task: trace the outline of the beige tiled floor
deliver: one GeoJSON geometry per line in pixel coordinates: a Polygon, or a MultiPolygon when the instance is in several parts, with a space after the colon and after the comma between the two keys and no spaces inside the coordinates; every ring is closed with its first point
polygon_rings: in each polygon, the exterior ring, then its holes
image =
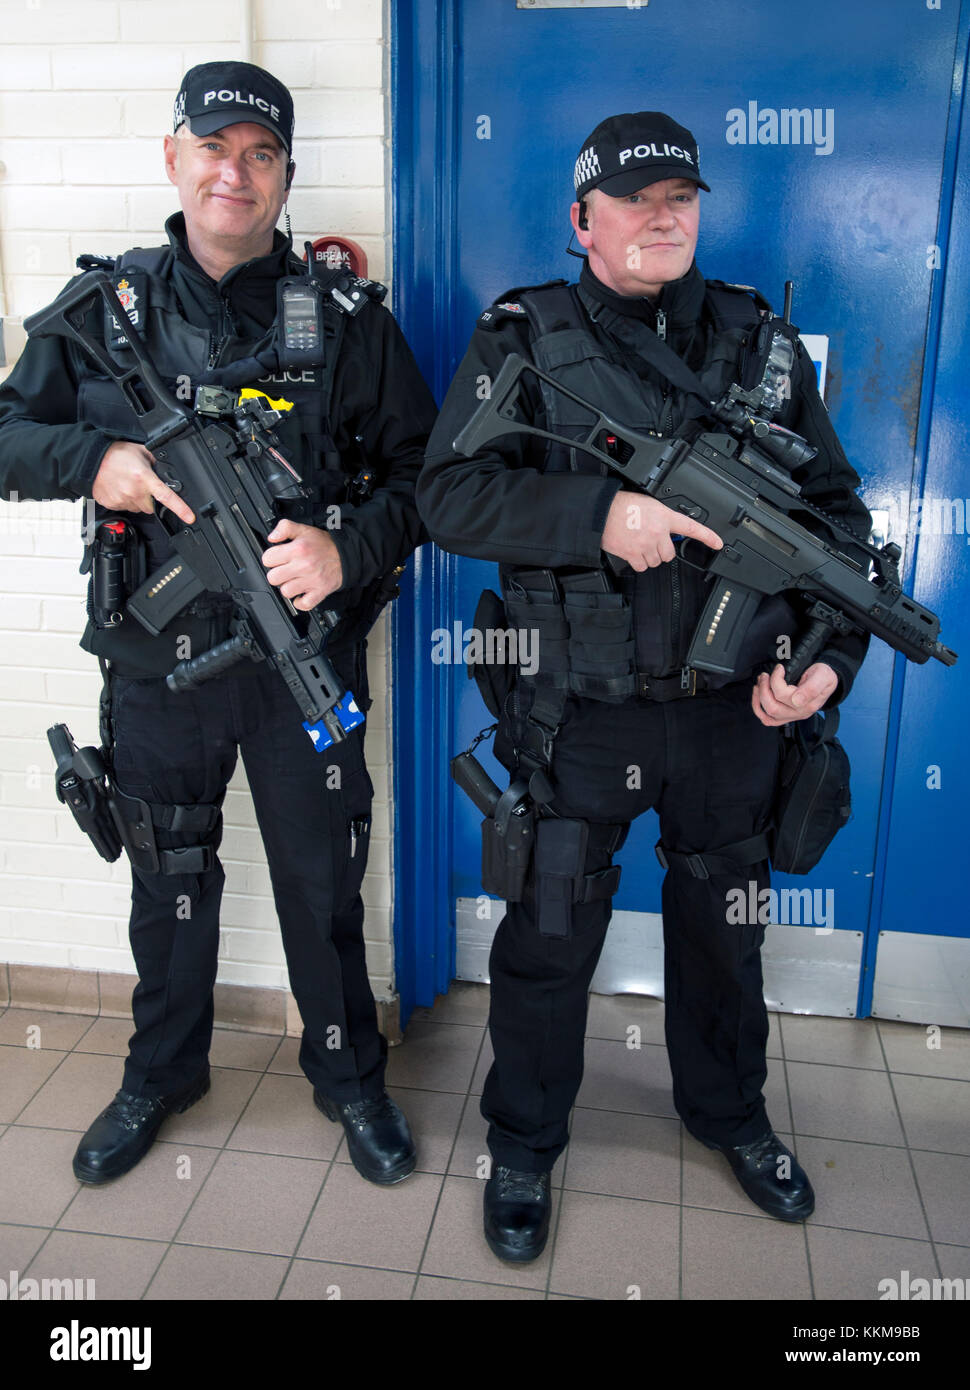
{"type": "Polygon", "coordinates": [[[217,1029],[212,1052],[213,1090],[197,1107],[167,1122],[151,1151],[132,1173],[100,1189],[78,1185],[69,1166],[80,1135],[118,1087],[130,1024],[122,1020],[11,1009],[0,1010],[0,1278],[94,1278],[98,1297],[127,1299],[630,1299],[877,1299],[880,1278],[970,1278],[970,1033],[944,1029],[939,1048],[927,1046],[927,1030],[913,1025],[772,1015],[767,1090],[770,1118],[810,1173],[817,1192],[816,1214],[803,1226],[772,1221],[745,1199],[722,1159],[685,1135],[671,1101],[661,1002],[630,997],[591,999],[584,1080],[573,1116],[571,1144],[554,1169],[553,1231],[544,1257],[528,1266],[510,1266],[492,1257],[481,1236],[482,1179],[487,1151],[478,1100],[489,1062],[486,986],[456,984],[431,1010],[419,1010],[389,1060],[388,1085],[410,1119],[419,1147],[418,1170],[404,1183],[386,1190],[364,1182],[349,1163],[342,1132],[318,1114],[298,1065],[295,1039],[217,1029]],[[632,1025],[639,1029],[639,1047],[628,1046],[632,1025]]]}

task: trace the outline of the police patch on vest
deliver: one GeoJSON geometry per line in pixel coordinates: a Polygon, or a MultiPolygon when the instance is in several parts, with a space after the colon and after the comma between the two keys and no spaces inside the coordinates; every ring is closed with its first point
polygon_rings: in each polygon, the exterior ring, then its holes
{"type": "Polygon", "coordinates": [[[507,318],[526,318],[526,311],[522,305],[516,302],[497,302],[481,313],[476,323],[480,328],[494,329],[507,318]]]}
{"type": "MultiPolygon", "coordinates": [[[[144,325],[144,317],[147,300],[147,277],[144,271],[126,271],[113,280],[113,287],[125,310],[129,320],[135,328],[142,330],[144,325]]],[[[108,347],[116,349],[128,345],[122,328],[117,319],[105,305],[104,314],[104,337],[108,347]]]]}

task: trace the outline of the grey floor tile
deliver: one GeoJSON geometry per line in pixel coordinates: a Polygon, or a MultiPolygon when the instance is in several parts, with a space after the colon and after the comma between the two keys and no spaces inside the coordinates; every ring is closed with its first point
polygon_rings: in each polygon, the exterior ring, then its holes
{"type": "Polygon", "coordinates": [[[586,1033],[587,1038],[599,1038],[625,1042],[631,1036],[638,1037],[641,1044],[646,1043],[665,1045],[663,1000],[630,994],[608,995],[590,994],[589,999],[586,1033]],[[634,1034],[630,1032],[634,1029],[639,1030],[634,1034]]]}
{"type": "Polygon", "coordinates": [[[670,1071],[665,1047],[645,1043],[639,1048],[628,1048],[624,1042],[590,1039],[586,1042],[584,1078],[575,1103],[581,1107],[676,1117],[672,1096],[670,1071]]]}
{"type": "Polygon", "coordinates": [[[27,1271],[31,1278],[70,1279],[80,1281],[84,1298],[128,1300],[140,1298],[147,1288],[167,1248],[165,1243],[55,1230],[39,1255],[33,1261],[27,1271]]]}
{"type": "Polygon", "coordinates": [[[414,1274],[375,1268],[298,1259],[293,1264],[279,1296],[281,1300],[329,1301],[334,1300],[388,1300],[401,1301],[410,1299],[414,1283],[414,1274]]]}
{"type": "Polygon", "coordinates": [[[27,1046],[29,1040],[41,1050],[70,1051],[95,1021],[90,1015],[66,1014],[13,1007],[7,1010],[0,1019],[0,1044],[27,1046]]]}
{"type": "Polygon", "coordinates": [[[164,1123],[161,1133],[166,1142],[220,1147],[226,1143],[243,1113],[260,1080],[259,1074],[236,1069],[212,1068],[210,1091],[184,1113],[171,1115],[164,1123]]]}
{"type": "Polygon", "coordinates": [[[904,1140],[887,1074],[867,1069],[794,1062],[787,1063],[794,1133],[885,1144],[902,1144],[904,1140]]]}
{"type": "Polygon", "coordinates": [[[905,1240],[893,1237],[820,1227],[810,1223],[808,1227],[808,1239],[815,1295],[818,1300],[880,1300],[887,1289],[880,1289],[880,1283],[888,1278],[899,1281],[903,1269],[928,1275],[935,1273],[933,1248],[928,1242],[905,1240]]]}
{"type": "Polygon", "coordinates": [[[941,1274],[945,1278],[963,1280],[963,1294],[964,1300],[970,1297],[970,1248],[938,1243],[936,1247],[941,1274]]]}
{"type": "Polygon", "coordinates": [[[684,1211],[683,1238],[683,1295],[684,1299],[750,1300],[790,1300],[811,1298],[811,1288],[802,1223],[789,1223],[770,1219],[766,1221],[735,1214],[688,1209],[684,1211]]]}
{"type": "Polygon", "coordinates": [[[201,1148],[196,1149],[157,1141],[133,1169],[115,1180],[100,1186],[79,1185],[77,1196],[57,1224],[60,1229],[153,1240],[169,1240],[173,1237],[191,1204],[198,1195],[216,1156],[213,1150],[201,1148]]]}
{"type": "MultiPolygon", "coordinates": [[[[44,1227],[8,1224],[0,1224],[0,1278],[7,1282],[11,1271],[25,1271],[28,1265],[49,1234],[48,1228],[44,1227]]],[[[8,1287],[7,1298],[11,1297],[8,1287]]]]}
{"type": "MultiPolygon", "coordinates": [[[[707,1208],[750,1216],[760,1219],[772,1219],[755,1206],[740,1187],[724,1157],[720,1153],[708,1149],[685,1131],[683,1135],[683,1202],[685,1207],[707,1208]]],[[[775,1131],[786,1146],[800,1156],[791,1135],[782,1130],[775,1131]]]]}
{"type": "Polygon", "coordinates": [[[298,1059],[301,1043],[299,1038],[285,1036],[279,1044],[267,1069],[270,1073],[282,1073],[296,1075],[304,1075],[298,1059]]]}
{"type": "Polygon", "coordinates": [[[417,1020],[408,1024],[402,1044],[389,1051],[386,1078],[388,1085],[464,1093],[468,1089],[483,1036],[483,1026],[440,1023],[417,1020]]]}
{"type": "Polygon", "coordinates": [[[577,1108],[573,1112],[565,1178],[565,1188],[608,1195],[678,1203],[680,1199],[680,1121],[670,1119],[577,1108]]]}
{"type": "Polygon", "coordinates": [[[923,1025],[879,1020],[878,1026],[890,1071],[940,1076],[955,1079],[970,1080],[970,1030],[953,1027],[928,1027],[923,1025]]]}
{"type": "Polygon", "coordinates": [[[6,1123],[14,1122],[67,1055],[64,1051],[36,1050],[7,1044],[0,1046],[0,1120],[6,1123]]]}
{"type": "Polygon", "coordinates": [[[894,1075],[893,1085],[908,1142],[914,1147],[970,1155],[970,1081],[944,1079],[930,1076],[894,1075]]]}
{"type": "Polygon", "coordinates": [[[127,1056],[129,1050],[128,1043],[134,1031],[133,1021],[129,1018],[115,1018],[99,1017],[93,1022],[88,1030],[75,1046],[75,1051],[82,1053],[98,1053],[123,1057],[127,1056]]]}
{"type": "Polygon", "coordinates": [[[350,1165],[334,1164],[297,1252],[300,1258],[364,1265],[407,1271],[417,1270],[442,1182],[441,1175],[414,1171],[404,1182],[385,1187],[366,1182],[350,1165]]]}
{"type": "Polygon", "coordinates": [[[816,1195],[816,1208],[810,1223],[923,1240],[928,1234],[906,1149],[800,1136],[797,1142],[798,1158],[812,1182],[816,1195]]]}
{"type": "Polygon", "coordinates": [[[271,1300],[276,1297],[288,1267],[288,1259],[262,1254],[178,1245],[170,1248],[145,1295],[145,1300],[220,1301],[251,1300],[271,1300]]]}
{"type": "MultiPolygon", "coordinates": [[[[535,1261],[522,1265],[508,1263],[493,1255],[484,1239],[482,1217],[484,1182],[477,1179],[447,1177],[444,1184],[421,1269],[421,1275],[437,1275],[483,1283],[510,1285],[521,1288],[545,1289],[551,1251],[551,1239],[542,1255],[535,1261]]],[[[554,1227],[559,1194],[554,1188],[552,1218],[554,1227]]]]}
{"type": "Polygon", "coordinates": [[[792,1015],[778,1015],[786,1059],[790,1061],[833,1064],[861,1068],[886,1070],[875,1019],[840,1019],[824,1017],[792,1015]]]}
{"type": "Polygon", "coordinates": [[[177,1242],[273,1254],[293,1254],[330,1166],[324,1161],[225,1151],[219,1157],[210,1176],[178,1234],[177,1242]]]}
{"type": "Polygon", "coordinates": [[[0,1139],[0,1221],[34,1225],[53,1226],[80,1188],[73,1174],[71,1164],[81,1134],[11,1125],[0,1139]]]}
{"type": "Polygon", "coordinates": [[[343,1138],[343,1126],[329,1121],[314,1105],[312,1089],[304,1077],[265,1074],[261,1079],[227,1144],[227,1148],[316,1159],[332,1159],[343,1138]]]}
{"type": "Polygon", "coordinates": [[[453,981],[446,995],[438,995],[432,1008],[419,1008],[414,1010],[411,1016],[413,1020],[481,1025],[487,1022],[489,1008],[490,990],[487,984],[462,981],[453,981]]]}
{"type": "MultiPolygon", "coordinates": [[[[460,1094],[390,1087],[389,1094],[406,1116],[417,1151],[417,1167],[419,1171],[443,1173],[446,1169],[455,1139],[464,1099],[460,1094]]],[[[338,1157],[342,1160],[349,1158],[345,1142],[338,1157]]]]}
{"type": "Polygon", "coordinates": [[[914,1151],[912,1155],[918,1185],[925,1207],[933,1240],[948,1244],[970,1245],[970,1159],[966,1156],[914,1151]]]}
{"type": "Polygon", "coordinates": [[[678,1298],[680,1210],[677,1206],[565,1191],[558,1225],[549,1291],[610,1300],[648,1299],[663,1300],[678,1298]]]}
{"type": "MultiPolygon", "coordinates": [[[[478,1097],[469,1097],[457,1138],[449,1169],[449,1174],[478,1180],[487,1178],[491,1172],[491,1157],[486,1141],[488,1125],[480,1113],[478,1097]]],[[[551,1181],[554,1186],[561,1186],[565,1162],[565,1154],[560,1154],[553,1169],[551,1181]]]]}
{"type": "Polygon", "coordinates": [[[524,1289],[505,1285],[481,1283],[437,1277],[420,1276],[414,1295],[414,1301],[490,1301],[494,1300],[543,1301],[544,1295],[542,1290],[524,1289]]]}
{"type": "Polygon", "coordinates": [[[17,1118],[20,1124],[85,1132],[97,1116],[111,1101],[122,1082],[122,1066],[118,1057],[93,1054],[72,1053],[64,1058],[61,1064],[17,1118]]]}
{"type": "Polygon", "coordinates": [[[279,1035],[261,1034],[225,1028],[214,1028],[210,1050],[210,1064],[217,1067],[264,1071],[277,1053],[281,1042],[279,1035]]]}

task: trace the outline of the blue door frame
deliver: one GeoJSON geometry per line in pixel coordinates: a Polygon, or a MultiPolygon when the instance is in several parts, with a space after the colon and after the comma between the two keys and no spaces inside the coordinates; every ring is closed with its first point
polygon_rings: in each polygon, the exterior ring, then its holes
{"type": "MultiPolygon", "coordinates": [[[[395,853],[394,926],[396,975],[404,1024],[415,1005],[430,1005],[454,977],[453,862],[456,850],[446,761],[457,749],[451,745],[459,715],[454,684],[428,660],[433,629],[451,624],[458,560],[426,545],[409,567],[393,620],[395,853]]],[[[460,153],[456,83],[462,57],[460,49],[462,0],[393,0],[391,41],[392,169],[395,311],[437,400],[442,400],[467,340],[469,324],[458,324],[458,213],[455,171],[460,153]]],[[[945,339],[944,293],[966,305],[966,279],[948,271],[947,252],[953,230],[968,221],[956,198],[958,187],[966,187],[968,150],[960,147],[970,23],[970,2],[963,0],[957,27],[943,163],[937,238],[942,268],[933,280],[920,382],[911,496],[922,496],[933,451],[933,412],[941,405],[941,391],[966,393],[957,381],[956,366],[941,378],[937,370],[942,334],[945,339]]],[[[867,940],[869,945],[859,982],[858,1015],[870,1013],[878,931],[885,909],[886,876],[901,837],[898,823],[908,784],[896,782],[900,732],[906,737],[904,686],[922,677],[898,657],[893,666],[867,940]]],[[[906,548],[905,586],[913,593],[919,560],[918,539],[906,548]]],[[[521,83],[522,75],[511,52],[506,80],[521,83]]],[[[938,597],[932,588],[917,595],[933,607],[938,597]]],[[[953,641],[952,624],[944,623],[943,639],[953,641]]],[[[515,15],[514,0],[507,0],[510,17],[515,15]]]]}

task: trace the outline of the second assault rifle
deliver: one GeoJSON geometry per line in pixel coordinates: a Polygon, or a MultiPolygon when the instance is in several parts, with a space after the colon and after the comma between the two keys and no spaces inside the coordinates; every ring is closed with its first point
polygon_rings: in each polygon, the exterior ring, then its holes
{"type": "Polygon", "coordinates": [[[194,413],[178,402],[166,389],[106,272],[89,271],[48,307],[24,321],[29,336],[63,336],[77,343],[117,385],[139,422],[159,477],[188,504],[197,519],[190,526],[163,507],[156,512],[178,557],[147,578],[128,601],[126,610],[155,637],[191,601],[204,592],[228,595],[235,606],[230,638],[210,650],[180,663],[166,680],[172,690],[184,690],[219,674],[243,658],[263,659],[280,673],[298,706],[317,753],[341,741],[365,719],[351,692],[346,692],[323,648],[340,618],[334,611],[318,607],[302,613],[268,579],[261,557],[270,544],[267,538],[290,503],[307,498],[300,476],[282,453],[272,428],[281,416],[256,397],[239,401],[236,393],[214,385],[197,388],[194,413]],[[87,320],[103,304],[121,326],[134,362],[128,368],[111,356],[87,320]]]}
{"type": "Polygon", "coordinates": [[[708,419],[690,422],[676,438],[655,438],[626,429],[518,354],[509,354],[489,393],[454,442],[455,451],[468,457],[493,440],[515,433],[531,435],[587,453],[636,490],[709,527],[721,537],[724,548],[712,553],[703,548],[704,563],[691,558],[687,548],[700,542],[680,541],[680,558],[715,577],[687,657],[688,666],[725,675],[734,672],[747,628],[763,596],[793,591],[808,601],[808,627],[798,638],[785,665],[787,682],[796,684],[833,632],[868,631],[920,665],[932,657],[951,667],[958,655],[939,641],[939,617],[902,592],[898,570],[900,550],[894,543],[875,549],[804,498],[789,471],[810,460],[816,452],[807,441],[771,422],[764,410],[764,385],[747,392],[734,384],[720,401],[711,403],[708,419]],[[583,423],[572,438],[540,429],[520,417],[517,397],[526,375],[583,408],[583,423]]]}

